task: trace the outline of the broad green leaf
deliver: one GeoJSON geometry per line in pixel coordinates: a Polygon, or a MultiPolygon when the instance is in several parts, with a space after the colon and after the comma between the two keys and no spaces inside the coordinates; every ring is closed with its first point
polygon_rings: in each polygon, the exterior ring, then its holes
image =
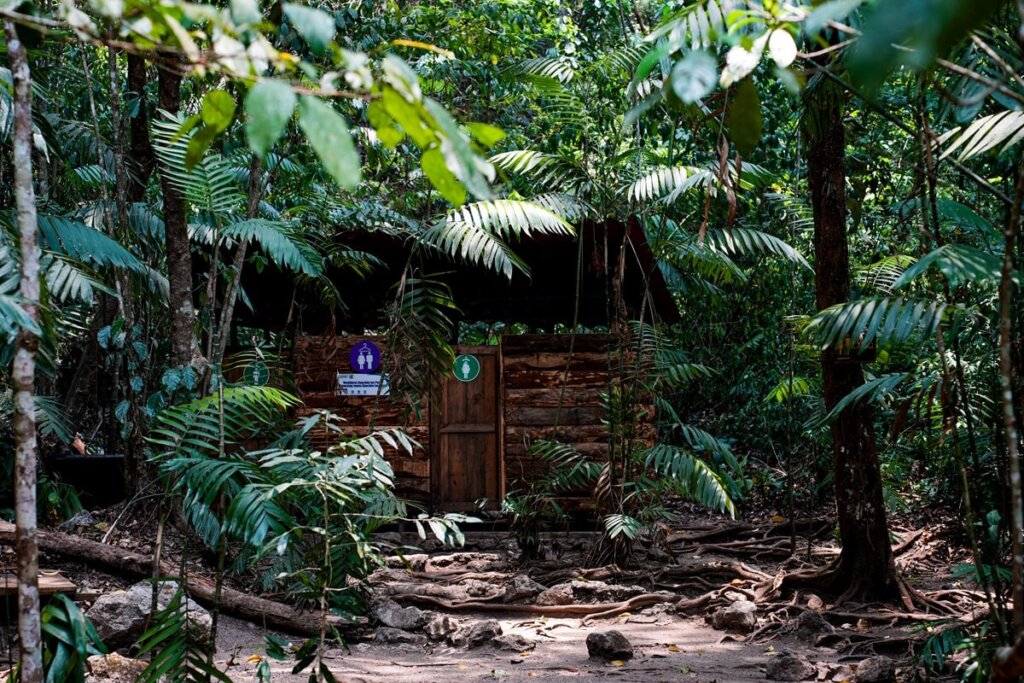
{"type": "Polygon", "coordinates": [[[455,206],[459,206],[465,202],[467,193],[465,188],[447,166],[443,155],[438,149],[433,148],[422,154],[421,165],[424,173],[445,199],[455,206]]]}
{"type": "Polygon", "coordinates": [[[205,94],[202,100],[201,117],[204,125],[213,128],[218,132],[225,130],[231,123],[234,117],[236,105],[230,94],[221,90],[215,90],[205,94]]]}
{"type": "Polygon", "coordinates": [[[242,25],[256,23],[262,19],[259,7],[258,0],[231,0],[230,5],[230,9],[233,21],[237,24],[242,25]]]}
{"type": "Polygon", "coordinates": [[[681,101],[687,104],[695,103],[709,94],[714,87],[717,77],[717,65],[715,59],[708,53],[702,50],[688,53],[676,63],[672,70],[670,80],[672,92],[681,101]]]}
{"type": "Polygon", "coordinates": [[[725,122],[729,132],[729,136],[738,151],[745,157],[750,155],[756,147],[761,137],[763,124],[760,99],[752,80],[748,79],[741,82],[737,89],[729,108],[725,122]]]}
{"type": "Polygon", "coordinates": [[[314,52],[323,53],[334,38],[336,30],[334,18],[329,14],[322,10],[293,3],[284,3],[284,14],[314,52]]]}
{"type": "Polygon", "coordinates": [[[466,126],[473,138],[479,142],[483,146],[488,148],[492,147],[506,137],[506,133],[498,127],[489,124],[477,122],[469,122],[466,126]]]}
{"type": "Polygon", "coordinates": [[[360,183],[360,158],[343,117],[327,104],[314,97],[304,96],[299,103],[299,125],[305,133],[309,142],[326,169],[339,185],[347,189],[355,188],[360,183]]]}
{"type": "Polygon", "coordinates": [[[817,6],[806,19],[803,27],[806,34],[813,37],[829,22],[844,19],[863,4],[864,0],[831,0],[817,6]]]}
{"type": "Polygon", "coordinates": [[[259,83],[250,90],[244,101],[245,111],[248,117],[245,128],[249,147],[261,158],[267,154],[283,132],[292,115],[296,101],[296,95],[288,84],[277,80],[268,80],[259,83]]]}

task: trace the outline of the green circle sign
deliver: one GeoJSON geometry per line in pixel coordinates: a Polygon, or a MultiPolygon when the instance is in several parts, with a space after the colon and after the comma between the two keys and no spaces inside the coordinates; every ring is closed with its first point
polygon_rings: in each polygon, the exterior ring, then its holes
{"type": "Polygon", "coordinates": [[[480,364],[477,358],[472,355],[465,354],[457,357],[454,362],[453,367],[455,377],[460,381],[465,382],[472,382],[480,375],[480,364]]]}
{"type": "Polygon", "coordinates": [[[265,386],[268,382],[270,378],[270,371],[266,364],[262,362],[255,362],[246,366],[243,374],[245,382],[252,386],[265,386]]]}

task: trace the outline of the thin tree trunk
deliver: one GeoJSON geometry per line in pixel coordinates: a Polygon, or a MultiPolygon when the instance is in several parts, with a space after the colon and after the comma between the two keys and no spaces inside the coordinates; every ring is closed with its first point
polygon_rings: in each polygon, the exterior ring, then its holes
{"type": "MultiPolygon", "coordinates": [[[[178,366],[189,364],[193,359],[195,314],[192,296],[192,273],[190,248],[188,234],[186,201],[184,197],[161,173],[161,184],[164,200],[164,216],[167,251],[172,333],[171,331],[172,364],[178,366]]],[[[171,113],[177,113],[180,107],[181,94],[180,89],[182,78],[181,74],[166,68],[159,68],[159,107],[171,113]]]]}
{"type": "Polygon", "coordinates": [[[1011,534],[1013,562],[1013,576],[1012,587],[1014,632],[1018,637],[1024,634],[1024,539],[1024,501],[1022,497],[1019,439],[1014,402],[1012,345],[1013,341],[1014,254],[1020,225],[1020,205],[1024,198],[1024,162],[1018,171],[1015,195],[1004,229],[1004,249],[999,290],[1000,333],[999,338],[999,375],[1006,455],[1009,465],[1009,477],[1011,504],[1011,534]]]}
{"type": "MultiPolygon", "coordinates": [[[[42,658],[39,591],[36,504],[37,450],[34,397],[35,358],[39,342],[36,332],[24,329],[18,334],[11,375],[14,392],[13,426],[15,443],[16,537],[18,584],[18,628],[20,640],[20,682],[25,683],[42,683],[44,676],[42,658]]],[[[26,49],[11,22],[5,22],[8,58],[13,80],[13,152],[15,195],[20,237],[20,296],[27,316],[35,322],[39,322],[40,273],[40,254],[32,168],[32,130],[30,73],[26,49]]]]}
{"type": "MultiPolygon", "coordinates": [[[[217,332],[218,338],[212,362],[222,364],[228,342],[243,269],[248,247],[248,241],[240,241],[235,252],[231,270],[233,278],[228,284],[217,332]]],[[[250,164],[249,173],[247,218],[251,219],[256,217],[262,192],[260,179],[261,169],[260,159],[257,155],[253,155],[250,164]]]]}
{"type": "MultiPolygon", "coordinates": [[[[834,573],[832,589],[847,599],[855,597],[862,599],[892,598],[899,595],[900,587],[888,534],[880,470],[870,406],[862,402],[843,411],[831,425],[835,492],[842,551],[834,573]]],[[[814,221],[816,306],[819,310],[850,301],[850,272],[846,228],[845,185],[845,139],[842,92],[828,80],[821,79],[808,92],[803,123],[807,139],[808,173],[814,221]]],[[[864,375],[860,364],[843,361],[835,349],[824,350],[821,357],[825,409],[830,410],[844,397],[864,383],[864,375]]]]}

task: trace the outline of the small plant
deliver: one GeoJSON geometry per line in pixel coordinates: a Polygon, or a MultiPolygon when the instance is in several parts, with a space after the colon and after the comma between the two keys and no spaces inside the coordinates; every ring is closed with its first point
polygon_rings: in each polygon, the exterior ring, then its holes
{"type": "MultiPolygon", "coordinates": [[[[43,662],[46,683],[85,683],[86,663],[89,657],[106,654],[107,650],[91,622],[71,599],[62,594],[56,594],[42,610],[41,617],[43,644],[43,662]]],[[[19,670],[16,666],[12,672],[11,683],[17,683],[20,679],[19,670]]]]}

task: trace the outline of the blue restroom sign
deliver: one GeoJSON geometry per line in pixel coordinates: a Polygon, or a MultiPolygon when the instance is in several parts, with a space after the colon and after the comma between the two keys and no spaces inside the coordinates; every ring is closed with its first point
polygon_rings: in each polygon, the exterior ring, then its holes
{"type": "Polygon", "coordinates": [[[379,347],[372,341],[360,341],[353,345],[350,354],[350,365],[352,370],[357,373],[374,374],[379,370],[381,365],[381,352],[379,347]]]}

